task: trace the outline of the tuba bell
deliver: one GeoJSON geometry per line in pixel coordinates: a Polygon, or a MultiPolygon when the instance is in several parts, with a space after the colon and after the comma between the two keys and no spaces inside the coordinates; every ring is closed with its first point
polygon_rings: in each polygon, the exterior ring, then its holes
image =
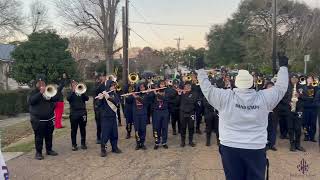
{"type": "Polygon", "coordinates": [[[80,96],[86,92],[87,90],[87,86],[83,83],[78,83],[75,89],[75,91],[76,95],[80,96]]]}
{"type": "Polygon", "coordinates": [[[131,73],[128,75],[128,79],[130,83],[134,84],[138,82],[139,81],[139,77],[137,73],[131,73]]]}
{"type": "Polygon", "coordinates": [[[57,88],[54,86],[56,85],[50,84],[45,87],[45,92],[43,93],[43,97],[47,100],[49,100],[57,94],[57,88]]]}

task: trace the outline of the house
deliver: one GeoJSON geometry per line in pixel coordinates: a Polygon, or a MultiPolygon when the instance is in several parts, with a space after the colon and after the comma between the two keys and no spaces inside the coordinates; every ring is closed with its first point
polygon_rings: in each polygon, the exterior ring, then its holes
{"type": "Polygon", "coordinates": [[[9,73],[11,65],[14,63],[14,59],[12,59],[11,54],[12,51],[14,51],[15,47],[14,45],[6,44],[0,44],[0,90],[13,90],[18,88],[18,84],[16,81],[9,77],[9,73]]]}

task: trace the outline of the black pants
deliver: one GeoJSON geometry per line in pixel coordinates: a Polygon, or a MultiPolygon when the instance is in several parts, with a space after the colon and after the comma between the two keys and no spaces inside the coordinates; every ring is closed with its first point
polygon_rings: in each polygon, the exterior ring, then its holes
{"type": "Polygon", "coordinates": [[[217,114],[217,113],[213,112],[215,113],[209,113],[205,114],[205,118],[206,126],[206,135],[207,139],[209,139],[210,140],[212,132],[215,132],[216,134],[217,142],[219,139],[219,133],[218,129],[219,123],[219,118],[217,114]]]}
{"type": "Polygon", "coordinates": [[[71,134],[72,146],[77,146],[77,134],[78,128],[79,126],[81,137],[81,145],[85,145],[86,143],[86,129],[87,119],[87,115],[80,116],[78,115],[72,115],[70,116],[71,130],[71,134]]]}
{"type": "Polygon", "coordinates": [[[97,140],[101,140],[101,124],[100,113],[98,109],[96,110],[95,111],[95,115],[96,127],[97,129],[96,134],[97,140]]]}
{"type": "Polygon", "coordinates": [[[296,147],[300,147],[301,137],[301,133],[303,117],[302,112],[300,113],[291,112],[290,115],[290,117],[288,119],[288,130],[290,142],[290,144],[295,146],[296,147]]]}
{"type": "Polygon", "coordinates": [[[178,125],[178,131],[180,134],[180,128],[181,128],[179,116],[179,111],[173,111],[169,113],[171,114],[170,115],[172,127],[173,131],[176,132],[177,128],[178,125]]]}
{"type": "Polygon", "coordinates": [[[189,136],[189,143],[193,142],[194,127],[195,121],[195,115],[188,115],[182,114],[180,115],[181,119],[180,117],[181,129],[181,141],[184,142],[186,138],[186,130],[188,126],[189,136]]]}
{"type": "Polygon", "coordinates": [[[290,113],[288,112],[284,113],[279,113],[278,116],[280,131],[280,135],[285,137],[286,135],[287,137],[288,131],[288,117],[290,113]]]}
{"type": "Polygon", "coordinates": [[[267,162],[265,149],[259,149],[255,150],[234,148],[220,145],[219,150],[221,157],[224,170],[226,178],[226,180],[264,180],[265,176],[266,166],[267,162]]]}
{"type": "Polygon", "coordinates": [[[47,152],[52,150],[52,143],[53,137],[54,125],[52,121],[42,121],[44,122],[39,122],[39,123],[36,129],[34,129],[35,140],[35,144],[36,150],[38,153],[42,153],[43,141],[44,140],[45,140],[46,150],[47,152]]]}
{"type": "Polygon", "coordinates": [[[121,125],[121,105],[117,106],[117,112],[118,124],[121,125]]]}

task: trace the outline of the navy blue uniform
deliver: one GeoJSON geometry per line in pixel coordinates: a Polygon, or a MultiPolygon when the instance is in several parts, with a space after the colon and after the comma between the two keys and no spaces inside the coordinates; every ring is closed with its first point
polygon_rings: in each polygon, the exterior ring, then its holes
{"type": "Polygon", "coordinates": [[[303,124],[305,135],[305,140],[308,141],[315,141],[316,128],[317,120],[317,106],[315,102],[315,96],[317,92],[318,88],[316,87],[310,86],[306,86],[304,90],[303,96],[304,106],[304,116],[303,114],[304,120],[303,124]]]}
{"type": "Polygon", "coordinates": [[[144,146],[146,134],[147,116],[148,116],[147,111],[147,106],[149,99],[149,95],[145,94],[141,94],[136,97],[136,98],[132,96],[128,97],[128,101],[133,101],[132,109],[133,107],[133,118],[135,131],[135,135],[137,144],[137,146],[141,147],[144,146]]]}
{"type": "Polygon", "coordinates": [[[201,134],[200,127],[200,123],[201,125],[203,110],[204,110],[203,103],[203,99],[204,97],[202,93],[201,89],[199,85],[193,84],[192,86],[192,90],[197,99],[196,107],[195,111],[196,109],[196,132],[200,134],[201,134]]]}
{"type": "Polygon", "coordinates": [[[153,102],[152,106],[153,112],[153,122],[152,120],[153,125],[153,129],[154,133],[153,133],[155,140],[155,144],[158,145],[161,143],[163,144],[161,145],[165,145],[167,144],[168,130],[169,118],[168,99],[165,93],[165,91],[161,91],[162,94],[156,94],[153,98],[153,102]]]}
{"type": "Polygon", "coordinates": [[[204,98],[203,104],[204,106],[204,115],[206,126],[206,145],[209,146],[211,145],[211,136],[212,132],[216,133],[216,138],[218,146],[219,144],[219,129],[218,131],[219,122],[218,111],[211,106],[208,102],[207,99],[204,98]]]}
{"type": "MultiPolygon", "coordinates": [[[[101,147],[105,149],[105,145],[110,139],[111,147],[112,145],[112,150],[118,149],[117,145],[118,137],[117,116],[116,108],[120,101],[117,94],[114,92],[110,92],[112,93],[109,93],[110,98],[107,100],[114,105],[111,105],[111,108],[105,98],[101,100],[99,100],[99,107],[101,123],[101,131],[102,129],[101,136],[101,147]],[[113,108],[112,106],[114,106],[114,110],[113,108]]],[[[106,91],[109,91],[111,81],[110,83],[108,80],[106,87],[106,91]]]]}
{"type": "MultiPolygon", "coordinates": [[[[123,96],[124,100],[124,113],[126,120],[126,126],[127,134],[127,138],[130,138],[131,136],[132,126],[134,121],[133,120],[133,100],[132,98],[124,97],[123,96]]],[[[133,92],[135,88],[134,87],[133,89],[134,85],[127,85],[124,89],[124,93],[131,93],[132,90],[133,92]]]]}
{"type": "Polygon", "coordinates": [[[165,90],[165,91],[168,101],[169,118],[171,119],[172,128],[173,132],[173,135],[176,135],[177,129],[177,124],[178,126],[178,133],[180,133],[180,127],[179,110],[179,97],[177,91],[172,87],[170,87],[165,90]]]}

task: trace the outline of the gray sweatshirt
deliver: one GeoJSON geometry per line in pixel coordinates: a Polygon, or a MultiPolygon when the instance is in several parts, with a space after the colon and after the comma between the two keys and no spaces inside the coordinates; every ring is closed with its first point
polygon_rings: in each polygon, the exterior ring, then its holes
{"type": "Polygon", "coordinates": [[[284,96],[288,88],[288,71],[287,67],[281,67],[278,73],[277,81],[274,87],[257,92],[253,89],[219,89],[213,86],[208,79],[208,75],[203,69],[197,71],[198,75],[198,78],[202,92],[210,104],[219,111],[219,127],[220,143],[225,146],[244,149],[261,149],[265,148],[267,141],[267,136],[268,114],[274,109],[284,96]]]}

